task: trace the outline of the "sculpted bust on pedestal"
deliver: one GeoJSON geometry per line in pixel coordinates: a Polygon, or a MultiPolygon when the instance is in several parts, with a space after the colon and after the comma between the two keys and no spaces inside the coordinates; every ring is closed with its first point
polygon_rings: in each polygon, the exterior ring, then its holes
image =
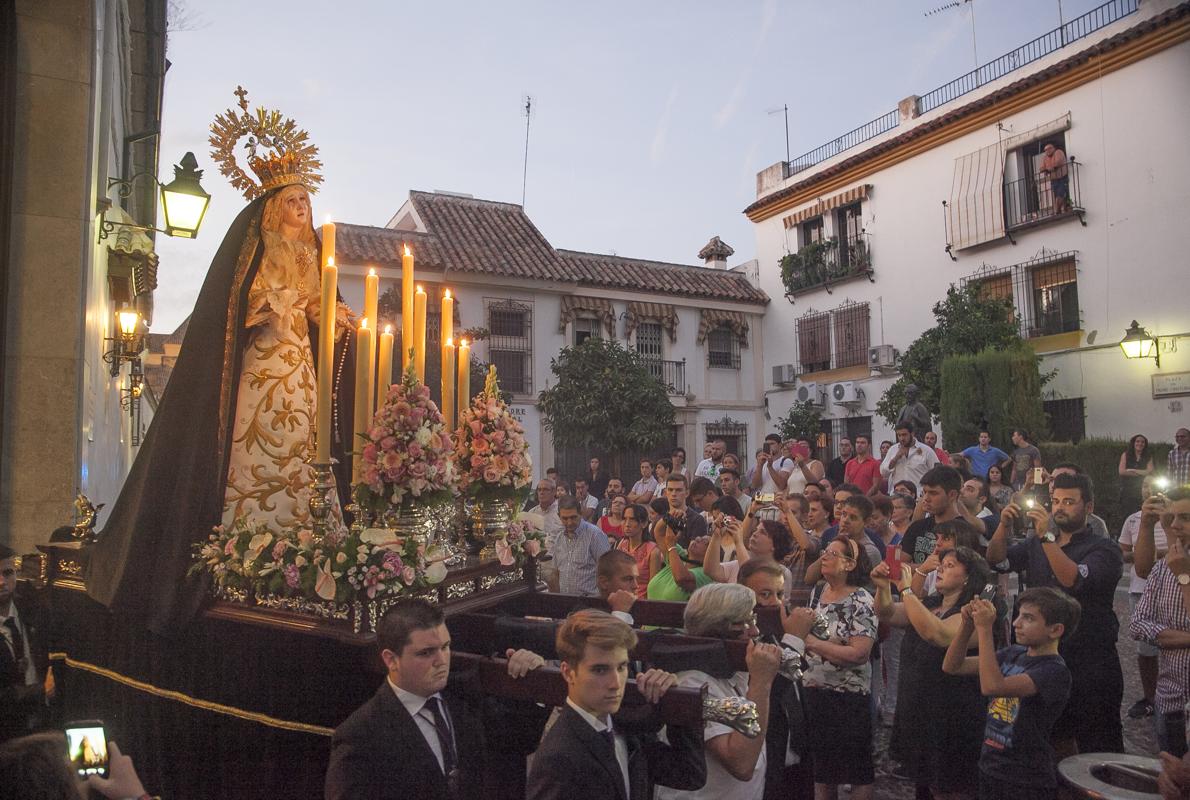
{"type": "Polygon", "coordinates": [[[916,439],[920,441],[924,439],[925,434],[932,430],[931,414],[927,407],[918,400],[919,390],[915,384],[910,384],[905,388],[906,403],[901,410],[897,420],[897,425],[909,424],[916,439]]]}

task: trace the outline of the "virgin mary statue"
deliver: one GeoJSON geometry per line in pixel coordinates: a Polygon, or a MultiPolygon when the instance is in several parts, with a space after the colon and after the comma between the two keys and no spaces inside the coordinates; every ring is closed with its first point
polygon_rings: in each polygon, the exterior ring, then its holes
{"type": "MultiPolygon", "coordinates": [[[[310,195],[320,181],[316,151],[292,122],[262,108],[252,115],[240,89],[241,114],[231,110],[215,119],[210,140],[223,172],[251,201],[233,222],[213,260],[193,310],[179,356],[153,420],[105,528],[90,553],[86,581],[89,595],[123,615],[143,620],[152,631],[165,634],[190,620],[206,595],[206,579],[189,573],[193,545],[208,538],[213,525],[231,526],[239,520],[275,529],[312,526],[308,509],[317,397],[315,368],[319,338],[321,246],[311,223],[310,195]],[[259,183],[236,165],[232,148],[247,135],[248,163],[259,183]]],[[[354,361],[349,309],[340,301],[336,317],[335,378],[336,428],[331,450],[341,464],[351,431],[338,432],[338,420],[351,421],[351,374],[343,369],[354,361]]],[[[342,524],[338,503],[332,503],[333,520],[342,524]]],[[[347,487],[346,475],[336,475],[340,487],[347,487]]]]}

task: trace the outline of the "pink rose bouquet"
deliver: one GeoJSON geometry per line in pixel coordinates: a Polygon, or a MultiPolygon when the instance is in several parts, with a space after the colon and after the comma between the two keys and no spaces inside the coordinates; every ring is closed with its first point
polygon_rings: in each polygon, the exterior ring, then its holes
{"type": "Polygon", "coordinates": [[[454,458],[462,491],[468,496],[478,500],[511,500],[524,495],[532,481],[532,465],[523,428],[513,416],[500,396],[494,364],[489,369],[483,392],[473,398],[470,406],[462,411],[455,445],[454,458]]]}
{"type": "Polygon", "coordinates": [[[411,365],[401,383],[393,385],[374,416],[371,429],[363,436],[361,481],[353,488],[356,503],[378,515],[392,507],[441,504],[452,501],[457,485],[455,466],[451,459],[452,441],[440,410],[431,399],[428,387],[417,381],[411,365]]]}

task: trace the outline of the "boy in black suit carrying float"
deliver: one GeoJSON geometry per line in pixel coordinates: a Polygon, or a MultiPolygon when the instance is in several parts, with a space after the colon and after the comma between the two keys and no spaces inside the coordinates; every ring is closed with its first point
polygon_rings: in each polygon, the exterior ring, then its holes
{"type": "MultiPolygon", "coordinates": [[[[619,710],[628,678],[629,652],[636,646],[636,634],[630,626],[602,610],[584,610],[573,613],[557,631],[556,649],[561,662],[561,672],[568,685],[568,698],[557,720],[536,752],[528,775],[528,800],[642,800],[651,796],[652,787],[659,784],[678,789],[697,789],[703,786],[707,774],[700,730],[671,726],[667,730],[668,745],[652,734],[638,735],[618,730],[611,716],[619,710]]],[[[657,702],[668,689],[676,685],[676,676],[655,668],[635,676],[637,689],[651,702],[657,702]]]]}

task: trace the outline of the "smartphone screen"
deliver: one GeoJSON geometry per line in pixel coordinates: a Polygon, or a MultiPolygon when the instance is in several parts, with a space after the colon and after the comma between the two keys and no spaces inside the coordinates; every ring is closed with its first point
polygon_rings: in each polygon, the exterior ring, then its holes
{"type": "Polygon", "coordinates": [[[803,459],[807,459],[811,456],[809,450],[804,446],[799,444],[792,447],[792,452],[795,457],[799,456],[803,459]]]}
{"type": "Polygon", "coordinates": [[[106,778],[108,774],[108,763],[107,740],[103,723],[96,720],[69,723],[65,728],[70,760],[80,778],[95,775],[106,778]]]}
{"type": "Polygon", "coordinates": [[[1033,484],[1041,484],[1044,482],[1043,475],[1043,468],[1038,467],[1033,469],[1033,484]]]}

